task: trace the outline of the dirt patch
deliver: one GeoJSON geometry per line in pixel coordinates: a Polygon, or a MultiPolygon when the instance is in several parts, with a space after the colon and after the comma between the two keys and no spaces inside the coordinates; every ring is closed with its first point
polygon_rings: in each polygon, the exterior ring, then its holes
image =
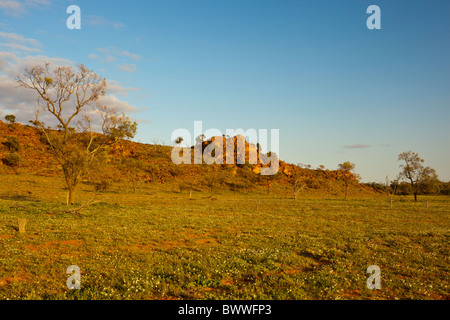
{"type": "Polygon", "coordinates": [[[11,283],[19,280],[20,278],[10,276],[6,276],[8,277],[0,278],[0,286],[7,285],[11,283]]]}
{"type": "Polygon", "coordinates": [[[21,274],[11,276],[7,276],[2,278],[0,278],[0,286],[8,285],[15,282],[27,282],[28,279],[29,281],[29,277],[24,273],[19,273],[21,274]]]}
{"type": "Polygon", "coordinates": [[[220,285],[223,286],[230,286],[235,284],[235,280],[231,278],[225,278],[220,281],[220,285]]]}

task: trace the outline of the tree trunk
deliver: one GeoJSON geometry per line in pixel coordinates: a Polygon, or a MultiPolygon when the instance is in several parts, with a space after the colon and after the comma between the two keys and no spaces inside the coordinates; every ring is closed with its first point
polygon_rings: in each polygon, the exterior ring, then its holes
{"type": "Polygon", "coordinates": [[[417,192],[418,194],[417,185],[413,182],[415,181],[410,178],[412,190],[413,190],[414,197],[414,201],[417,202],[417,192]]]}
{"type": "Polygon", "coordinates": [[[68,169],[63,166],[63,171],[67,189],[68,189],[67,205],[73,205],[75,201],[75,196],[77,187],[79,182],[80,182],[79,177],[80,176],[75,176],[71,174],[71,173],[68,169]]]}
{"type": "Polygon", "coordinates": [[[66,176],[66,184],[68,192],[67,195],[67,204],[68,206],[74,204],[75,202],[75,194],[76,194],[79,181],[78,179],[76,180],[75,181],[66,176]]]}
{"type": "Polygon", "coordinates": [[[68,187],[68,201],[67,205],[73,205],[75,200],[76,188],[76,186],[72,186],[68,187]]]}

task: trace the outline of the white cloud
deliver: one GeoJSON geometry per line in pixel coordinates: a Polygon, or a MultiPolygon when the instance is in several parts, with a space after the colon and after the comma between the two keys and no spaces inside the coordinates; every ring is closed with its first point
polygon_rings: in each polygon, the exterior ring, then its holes
{"type": "Polygon", "coordinates": [[[99,58],[100,62],[113,63],[118,62],[120,58],[121,64],[116,65],[118,69],[125,72],[136,72],[137,68],[136,64],[131,63],[127,63],[122,60],[131,60],[134,62],[141,60],[142,57],[140,55],[127,51],[120,50],[116,47],[107,47],[103,48],[97,48],[96,51],[102,55],[94,54],[90,54],[88,58],[95,59],[99,58]]]}
{"type": "Polygon", "coordinates": [[[15,43],[0,43],[0,47],[1,46],[13,51],[20,51],[33,52],[37,52],[41,51],[40,49],[36,48],[31,48],[21,44],[15,43]]]}
{"type": "Polygon", "coordinates": [[[104,60],[105,61],[108,63],[113,63],[117,61],[118,59],[116,57],[109,55],[111,56],[107,56],[104,60]]]}
{"type": "Polygon", "coordinates": [[[3,32],[0,31],[0,38],[10,41],[18,42],[30,45],[36,47],[40,46],[40,45],[39,41],[30,38],[26,38],[23,36],[15,33],[11,33],[3,32]]]}
{"type": "MultiPolygon", "coordinates": [[[[43,56],[26,56],[22,57],[10,52],[8,53],[0,53],[0,65],[5,66],[0,69],[0,116],[3,117],[7,112],[16,115],[18,121],[24,123],[34,119],[37,108],[36,96],[33,91],[17,87],[16,77],[26,69],[37,64],[42,64],[46,62],[57,65],[63,65],[72,64],[69,60],[61,58],[55,58],[43,56]]],[[[44,121],[50,119],[43,116],[44,121]]]]}
{"type": "Polygon", "coordinates": [[[141,58],[142,57],[136,54],[132,53],[131,53],[127,51],[125,51],[121,52],[122,57],[123,56],[128,57],[134,60],[135,61],[139,61],[141,58]]]}
{"type": "MultiPolygon", "coordinates": [[[[16,77],[27,69],[38,64],[43,64],[47,62],[54,66],[68,65],[72,66],[76,65],[73,61],[59,57],[51,57],[43,55],[32,55],[24,49],[19,52],[0,52],[0,118],[2,119],[7,114],[14,114],[19,122],[27,124],[29,120],[34,120],[37,107],[37,95],[33,90],[17,87],[16,77]]],[[[101,99],[102,104],[116,108],[118,112],[132,113],[140,111],[138,107],[134,106],[129,103],[118,98],[118,96],[126,96],[129,92],[139,90],[136,88],[127,88],[112,80],[107,80],[107,95],[101,99]]],[[[46,112],[40,111],[40,120],[48,124],[54,124],[53,117],[46,112]]],[[[20,40],[20,35],[16,38],[20,40]]]]}
{"type": "Polygon", "coordinates": [[[105,54],[109,54],[111,52],[116,48],[114,47],[108,47],[106,48],[97,48],[96,50],[101,53],[105,54]]]}
{"type": "Polygon", "coordinates": [[[125,72],[136,72],[136,65],[134,64],[123,64],[118,66],[118,69],[125,72]]]}
{"type": "Polygon", "coordinates": [[[104,17],[103,16],[91,15],[87,15],[86,18],[87,23],[94,26],[103,26],[107,24],[108,24],[108,20],[104,17]]]}
{"type": "Polygon", "coordinates": [[[124,24],[120,22],[117,22],[113,24],[114,29],[117,30],[123,29],[125,26],[124,24]]]}
{"type": "Polygon", "coordinates": [[[133,106],[127,102],[126,101],[122,101],[116,97],[117,96],[113,94],[109,94],[99,99],[99,103],[103,104],[101,105],[106,105],[119,111],[120,112],[130,113],[134,113],[139,111],[139,108],[133,106]]]}
{"type": "Polygon", "coordinates": [[[0,59],[0,72],[1,72],[6,68],[7,64],[8,63],[4,60],[0,59]]]}
{"type": "Polygon", "coordinates": [[[26,12],[26,9],[24,5],[20,2],[16,0],[0,0],[0,8],[4,13],[8,15],[17,16],[22,14],[26,12]]]}
{"type": "Polygon", "coordinates": [[[14,33],[0,32],[0,49],[6,50],[9,52],[13,52],[17,54],[25,53],[28,54],[33,52],[37,52],[41,51],[39,41],[30,38],[26,38],[21,35],[14,33]]]}
{"type": "Polygon", "coordinates": [[[51,3],[51,1],[47,0],[25,0],[25,4],[28,6],[37,6],[50,5],[51,3]]]}
{"type": "Polygon", "coordinates": [[[29,8],[38,8],[42,9],[52,4],[49,0],[0,0],[0,11],[3,11],[5,14],[16,17],[27,13],[29,8]]]}
{"type": "Polygon", "coordinates": [[[106,18],[102,16],[96,15],[90,14],[92,15],[87,15],[86,18],[87,23],[91,25],[92,26],[105,26],[114,28],[115,30],[119,30],[124,28],[126,26],[121,22],[112,22],[106,18]]]}
{"type": "Polygon", "coordinates": [[[136,92],[140,90],[137,88],[129,87],[125,87],[121,85],[116,81],[112,80],[108,81],[107,82],[107,90],[109,94],[121,95],[122,96],[127,96],[129,92],[136,92]]]}

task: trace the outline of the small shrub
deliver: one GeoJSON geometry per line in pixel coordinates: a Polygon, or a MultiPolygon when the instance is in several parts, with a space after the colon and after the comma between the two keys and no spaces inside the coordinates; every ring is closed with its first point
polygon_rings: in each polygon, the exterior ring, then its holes
{"type": "Polygon", "coordinates": [[[106,180],[99,181],[101,182],[95,184],[95,191],[106,192],[109,187],[110,189],[110,183],[106,180]]]}
{"type": "Polygon", "coordinates": [[[7,140],[2,144],[5,145],[7,147],[10,152],[16,152],[20,150],[20,144],[19,140],[15,137],[7,137],[7,140]]]}
{"type": "Polygon", "coordinates": [[[179,187],[180,193],[183,193],[184,190],[188,190],[192,191],[193,189],[193,184],[189,182],[183,182],[179,184],[179,187]]]}
{"type": "Polygon", "coordinates": [[[306,181],[307,187],[311,189],[320,189],[321,187],[321,182],[317,179],[312,178],[308,178],[306,181]]]}
{"type": "Polygon", "coordinates": [[[10,152],[6,154],[4,159],[2,160],[4,164],[5,164],[12,167],[16,166],[21,162],[21,158],[19,154],[15,152],[10,152]]]}
{"type": "Polygon", "coordinates": [[[176,177],[182,174],[183,172],[180,168],[176,167],[172,167],[168,169],[169,174],[173,177],[176,177]]]}

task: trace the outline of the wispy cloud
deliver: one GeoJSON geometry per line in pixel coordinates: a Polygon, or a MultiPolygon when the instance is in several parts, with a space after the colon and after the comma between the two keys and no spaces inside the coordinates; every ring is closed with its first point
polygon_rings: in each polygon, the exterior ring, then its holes
{"type": "Polygon", "coordinates": [[[33,52],[38,52],[42,50],[35,48],[31,48],[21,44],[15,43],[0,43],[0,47],[2,47],[6,48],[10,50],[20,51],[33,52]]]}
{"type": "Polygon", "coordinates": [[[96,50],[101,53],[105,55],[113,55],[131,58],[132,59],[135,61],[137,61],[141,59],[141,56],[137,55],[139,54],[132,53],[128,51],[123,51],[116,47],[106,47],[102,48],[97,48],[96,50]]]}
{"type": "Polygon", "coordinates": [[[121,50],[116,47],[106,47],[104,48],[98,48],[95,50],[99,53],[93,53],[89,55],[89,59],[96,59],[103,63],[117,63],[117,69],[125,72],[134,72],[138,69],[135,63],[129,63],[132,62],[136,62],[141,60],[143,58],[139,55],[128,51],[121,50]]]}
{"type": "Polygon", "coordinates": [[[26,11],[24,5],[20,2],[16,0],[0,0],[0,8],[5,14],[13,16],[17,16],[25,13],[26,11]]]}
{"type": "Polygon", "coordinates": [[[52,4],[49,0],[0,0],[0,11],[3,11],[5,14],[16,17],[27,13],[29,8],[43,8],[52,4]]]}
{"type": "Polygon", "coordinates": [[[87,15],[86,18],[86,22],[91,25],[94,26],[103,26],[108,24],[108,20],[105,17],[96,15],[87,15]]]}
{"type": "Polygon", "coordinates": [[[24,2],[26,6],[31,6],[29,7],[38,6],[46,6],[51,5],[51,1],[49,0],[25,0],[24,2]]]}
{"type": "Polygon", "coordinates": [[[124,51],[119,54],[122,56],[129,57],[135,61],[139,61],[141,58],[142,57],[136,54],[132,53],[131,53],[127,51],[124,51]]]}
{"type": "Polygon", "coordinates": [[[29,53],[33,52],[37,52],[41,51],[39,41],[30,38],[26,38],[21,35],[14,33],[0,32],[0,49],[2,48],[8,51],[12,51],[19,54],[23,52],[29,53]]]}
{"type": "Polygon", "coordinates": [[[5,39],[9,41],[19,42],[22,43],[31,45],[36,47],[40,45],[39,41],[30,38],[26,38],[23,36],[15,33],[11,33],[3,32],[0,31],[0,39],[5,39]]]}
{"type": "Polygon", "coordinates": [[[118,69],[125,72],[135,72],[136,70],[136,65],[134,64],[123,64],[118,66],[118,69]]]}
{"type": "Polygon", "coordinates": [[[86,21],[89,25],[94,26],[101,26],[110,27],[116,30],[119,30],[125,28],[125,24],[121,22],[113,22],[103,16],[90,14],[92,15],[86,15],[86,21]]]}
{"type": "Polygon", "coordinates": [[[108,56],[103,60],[109,63],[113,63],[119,60],[115,57],[110,55],[111,56],[108,56]]]}
{"type": "Polygon", "coordinates": [[[125,26],[124,24],[120,22],[117,22],[113,24],[113,27],[115,30],[119,30],[124,28],[125,26]]]}
{"type": "Polygon", "coordinates": [[[116,81],[112,80],[111,80],[109,81],[108,82],[108,93],[116,95],[125,96],[127,96],[129,92],[136,92],[141,90],[139,88],[129,87],[125,87],[116,81]]]}
{"type": "Polygon", "coordinates": [[[346,149],[364,149],[372,147],[370,146],[372,145],[362,144],[354,144],[352,145],[344,145],[343,148],[346,149]]]}

